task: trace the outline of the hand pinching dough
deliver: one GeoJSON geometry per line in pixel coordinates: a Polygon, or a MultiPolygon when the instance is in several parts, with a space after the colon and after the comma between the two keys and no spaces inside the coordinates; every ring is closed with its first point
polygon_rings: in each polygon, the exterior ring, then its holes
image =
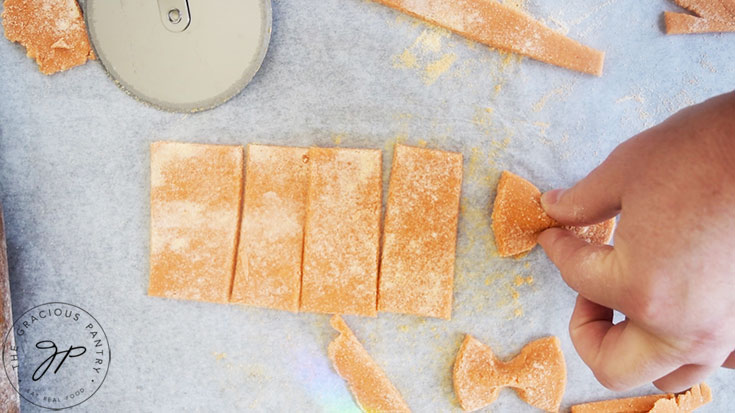
{"type": "Polygon", "coordinates": [[[505,170],[501,176],[498,185],[492,213],[492,227],[495,237],[498,254],[502,257],[516,256],[531,250],[537,243],[538,236],[543,230],[553,227],[563,227],[573,232],[579,237],[593,244],[604,244],[610,241],[615,225],[615,218],[600,223],[585,227],[575,227],[563,226],[547,215],[543,209],[540,201],[541,193],[535,186],[528,181],[505,170]]]}
{"type": "Polygon", "coordinates": [[[516,391],[521,399],[533,406],[548,412],[558,412],[565,389],[566,381],[566,366],[558,338],[552,336],[539,339],[527,344],[516,357],[505,363],[498,360],[490,348],[467,334],[454,361],[453,378],[455,394],[463,410],[472,411],[488,406],[495,401],[503,387],[511,387],[516,391]]]}
{"type": "Polygon", "coordinates": [[[340,333],[328,346],[328,355],[335,369],[341,377],[345,379],[359,406],[365,412],[410,412],[409,408],[398,391],[380,367],[370,356],[340,316],[334,315],[330,321],[332,327],[340,333]]]}

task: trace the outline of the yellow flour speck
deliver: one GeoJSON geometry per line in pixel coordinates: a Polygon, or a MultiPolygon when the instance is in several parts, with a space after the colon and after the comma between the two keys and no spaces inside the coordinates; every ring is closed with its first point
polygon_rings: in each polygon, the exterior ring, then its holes
{"type": "Polygon", "coordinates": [[[393,68],[414,68],[418,67],[417,58],[415,54],[408,49],[406,49],[399,55],[393,56],[393,68]]]}
{"type": "Polygon", "coordinates": [[[430,85],[434,83],[440,76],[448,71],[457,58],[455,54],[451,53],[447,53],[439,59],[427,65],[424,72],[424,82],[426,85],[430,85]]]}

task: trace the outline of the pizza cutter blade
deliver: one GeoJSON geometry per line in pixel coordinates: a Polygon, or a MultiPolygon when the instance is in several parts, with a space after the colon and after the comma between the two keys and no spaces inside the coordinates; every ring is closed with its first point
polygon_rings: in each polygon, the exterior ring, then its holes
{"type": "Polygon", "coordinates": [[[87,0],[84,13],[92,45],[96,54],[107,72],[122,89],[134,97],[157,108],[179,112],[193,112],[210,109],[223,103],[239,93],[250,81],[261,66],[269,43],[272,24],[271,0],[87,0]]]}

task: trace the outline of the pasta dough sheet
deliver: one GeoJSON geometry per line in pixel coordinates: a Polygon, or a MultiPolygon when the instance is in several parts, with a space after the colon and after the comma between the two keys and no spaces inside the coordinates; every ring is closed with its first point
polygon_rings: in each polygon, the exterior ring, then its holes
{"type": "Polygon", "coordinates": [[[308,180],[307,148],[269,146],[249,144],[247,148],[247,154],[244,198],[236,267],[231,300],[236,303],[298,312],[301,283],[301,268],[304,222],[306,210],[306,196],[308,180]]]}
{"type": "Polygon", "coordinates": [[[309,171],[309,182],[304,241],[301,310],[313,312],[377,316],[378,260],[382,199],[382,154],[381,150],[361,149],[311,148],[308,153],[309,171]]]}
{"type": "Polygon", "coordinates": [[[237,231],[239,225],[243,175],[243,148],[238,146],[212,145],[166,142],[153,142],[151,146],[151,209],[150,270],[149,295],[171,298],[197,300],[224,303],[228,302],[233,278],[237,231]]]}
{"type": "Polygon", "coordinates": [[[455,254],[460,194],[462,182],[462,155],[458,153],[396,145],[392,164],[383,237],[383,245],[379,289],[378,310],[451,319],[455,254]]]}

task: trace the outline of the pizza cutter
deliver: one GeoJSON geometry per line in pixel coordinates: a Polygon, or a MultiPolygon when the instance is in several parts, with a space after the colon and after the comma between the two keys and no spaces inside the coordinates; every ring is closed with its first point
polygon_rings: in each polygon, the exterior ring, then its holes
{"type": "Polygon", "coordinates": [[[164,110],[180,112],[194,112],[210,109],[223,103],[239,93],[251,80],[260,67],[266,53],[270,38],[272,23],[271,0],[86,0],[84,13],[93,49],[107,72],[121,89],[139,100],[164,110]]]}

